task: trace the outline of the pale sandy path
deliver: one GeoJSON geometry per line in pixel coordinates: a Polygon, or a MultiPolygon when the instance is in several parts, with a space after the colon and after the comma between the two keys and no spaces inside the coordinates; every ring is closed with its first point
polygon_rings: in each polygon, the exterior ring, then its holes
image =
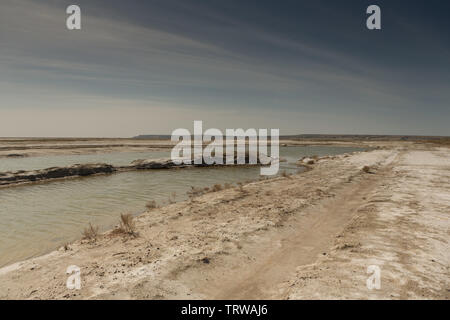
{"type": "Polygon", "coordinates": [[[337,299],[450,299],[450,148],[431,148],[418,145],[415,150],[402,153],[395,162],[393,168],[385,173],[385,178],[366,196],[367,200],[358,210],[350,222],[336,240],[329,254],[308,265],[300,266],[295,276],[283,285],[279,298],[290,299],[337,299]],[[366,283],[368,277],[367,268],[372,265],[379,267],[381,284],[379,289],[368,290],[366,283]]]}
{"type": "MultiPolygon", "coordinates": [[[[373,190],[393,167],[398,155],[395,153],[384,161],[381,169],[376,170],[376,174],[368,175],[358,183],[346,183],[331,197],[323,200],[313,207],[297,212],[292,219],[288,220],[289,228],[281,228],[269,236],[270,243],[261,242],[250,250],[253,260],[243,264],[236,263],[237,267],[230,270],[228,266],[233,263],[228,262],[226,268],[216,267],[212,273],[205,272],[200,276],[211,279],[208,284],[200,286],[196,289],[208,298],[219,299],[267,299],[276,298],[280,293],[280,284],[291,279],[298,267],[315,262],[320,255],[326,255],[336,237],[350,221],[360,206],[366,201],[364,197],[373,190]]],[[[202,280],[190,273],[188,280],[192,286],[202,280]]]]}
{"type": "Polygon", "coordinates": [[[330,199],[325,200],[313,208],[306,210],[301,219],[294,222],[291,226],[294,230],[275,239],[281,244],[275,251],[268,248],[261,248],[261,260],[255,265],[250,266],[246,265],[229,276],[225,286],[218,293],[211,296],[220,299],[269,299],[276,296],[279,284],[289,279],[299,266],[314,263],[320,254],[326,254],[333,242],[337,234],[341,232],[364,201],[363,197],[373,190],[375,186],[379,182],[381,177],[379,171],[376,176],[372,176],[363,182],[357,185],[350,184],[330,199]]]}

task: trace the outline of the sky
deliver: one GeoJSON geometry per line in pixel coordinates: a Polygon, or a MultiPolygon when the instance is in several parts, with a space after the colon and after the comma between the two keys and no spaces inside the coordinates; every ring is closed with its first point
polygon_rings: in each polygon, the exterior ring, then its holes
{"type": "Polygon", "coordinates": [[[421,1],[376,1],[354,0],[339,1],[189,0],[103,0],[0,0],[0,137],[130,137],[141,134],[170,134],[175,128],[186,128],[193,131],[193,120],[203,120],[203,128],[279,128],[281,134],[383,134],[406,135],[450,135],[450,2],[437,0],[421,1]],[[66,25],[66,7],[76,3],[81,9],[81,30],[67,30],[66,25]],[[381,8],[381,30],[367,30],[366,25],[366,8],[374,3],[381,8]]]}

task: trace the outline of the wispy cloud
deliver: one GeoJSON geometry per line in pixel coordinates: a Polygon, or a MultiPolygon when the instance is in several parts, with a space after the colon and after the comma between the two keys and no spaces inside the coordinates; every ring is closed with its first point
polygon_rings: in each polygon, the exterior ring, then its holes
{"type": "MultiPolygon", "coordinates": [[[[389,60],[389,54],[376,39],[372,49],[381,51],[379,56],[370,52],[371,41],[359,30],[353,31],[343,24],[342,36],[332,29],[329,35],[311,28],[311,18],[299,23],[287,10],[271,14],[271,9],[263,4],[252,14],[245,14],[246,4],[231,1],[207,4],[196,1],[150,1],[133,8],[133,2],[123,11],[125,4],[112,1],[102,9],[103,2],[79,1],[82,8],[82,31],[68,31],[65,27],[65,1],[3,0],[0,5],[0,95],[0,112],[11,117],[21,108],[39,113],[50,110],[69,113],[75,108],[102,110],[122,110],[125,115],[129,109],[146,116],[160,107],[167,111],[152,116],[148,129],[135,127],[134,117],[129,117],[125,131],[139,133],[169,131],[178,112],[191,113],[195,110],[212,121],[226,120],[229,127],[242,122],[254,127],[267,122],[254,114],[267,112],[282,129],[291,132],[305,132],[309,124],[299,124],[307,115],[314,124],[315,132],[330,132],[331,128],[338,131],[357,132],[356,119],[376,133],[377,127],[372,125],[372,118],[389,123],[388,119],[397,119],[401,112],[410,112],[409,123],[418,123],[418,118],[431,117],[420,110],[425,102],[433,103],[436,109],[446,112],[442,106],[449,98],[441,81],[449,78],[449,71],[426,62],[406,68],[389,60]],[[347,46],[337,43],[333,38],[334,34],[347,42],[347,46]],[[330,125],[333,114],[339,114],[342,119],[330,125]],[[235,116],[223,117],[223,111],[232,112],[235,116]],[[418,72],[429,81],[421,81],[414,70],[418,72]],[[140,10],[148,8],[148,18],[140,10]]],[[[335,11],[320,4],[304,4],[311,13],[346,15],[345,10],[335,11]]],[[[379,133],[398,133],[399,125],[390,127],[379,125],[379,133]]],[[[433,127],[429,134],[444,133],[447,126],[433,127]]],[[[99,120],[96,124],[111,136],[115,134],[107,130],[108,124],[99,120]]],[[[63,128],[55,127],[53,135],[67,135],[63,128]]],[[[3,126],[0,130],[0,137],[11,134],[3,126]]],[[[426,127],[420,126],[416,131],[404,133],[428,132],[426,127]]],[[[432,56],[439,62],[442,54],[433,52],[432,56]]],[[[51,131],[54,124],[41,124],[51,131]]],[[[394,56],[400,46],[390,48],[394,56]]],[[[330,28],[318,24],[316,28],[330,28]]],[[[414,63],[421,60],[412,56],[414,63]]]]}

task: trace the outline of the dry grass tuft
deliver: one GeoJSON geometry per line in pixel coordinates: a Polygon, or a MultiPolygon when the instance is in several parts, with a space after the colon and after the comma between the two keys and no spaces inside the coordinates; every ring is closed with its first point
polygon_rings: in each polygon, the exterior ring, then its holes
{"type": "Polygon", "coordinates": [[[283,177],[287,178],[291,178],[291,176],[292,175],[288,174],[284,169],[281,174],[283,177]]]}
{"type": "Polygon", "coordinates": [[[190,198],[194,198],[194,197],[202,195],[204,193],[204,189],[202,188],[191,186],[191,191],[190,189],[187,193],[190,198]]]}
{"type": "Polygon", "coordinates": [[[176,201],[176,192],[172,192],[169,196],[168,202],[171,204],[175,203],[176,201]]]}
{"type": "Polygon", "coordinates": [[[239,192],[243,193],[241,194],[243,195],[247,195],[248,193],[248,191],[244,189],[244,184],[241,182],[239,182],[237,183],[239,192]]]}
{"type": "Polygon", "coordinates": [[[120,222],[119,231],[133,236],[137,236],[135,224],[134,219],[135,218],[131,215],[133,214],[121,214],[120,217],[120,222]]]}
{"type": "Polygon", "coordinates": [[[155,200],[153,200],[146,203],[146,207],[149,211],[150,210],[157,208],[157,205],[155,200]]]}
{"type": "Polygon", "coordinates": [[[371,173],[370,169],[372,169],[368,166],[364,166],[362,169],[363,172],[367,173],[371,173]]]}
{"type": "Polygon", "coordinates": [[[96,240],[99,234],[98,232],[99,228],[98,226],[94,226],[90,223],[89,222],[89,226],[83,230],[82,235],[83,235],[83,239],[92,240],[96,240]]]}
{"type": "Polygon", "coordinates": [[[416,142],[424,143],[428,143],[441,146],[450,146],[450,138],[444,137],[446,138],[442,138],[434,140],[429,139],[427,140],[420,140],[416,142]]]}

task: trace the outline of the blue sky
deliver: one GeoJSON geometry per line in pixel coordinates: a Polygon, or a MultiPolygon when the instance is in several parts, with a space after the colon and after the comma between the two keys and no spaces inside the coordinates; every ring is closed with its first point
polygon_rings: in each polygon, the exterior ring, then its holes
{"type": "Polygon", "coordinates": [[[111,1],[77,0],[65,1],[1,0],[0,8],[0,136],[80,136],[127,137],[142,134],[167,134],[179,127],[192,128],[193,120],[204,120],[204,128],[280,128],[282,134],[314,133],[450,135],[450,59],[449,22],[450,4],[445,1],[366,1],[362,0],[330,1],[183,0],[141,1],[111,1]],[[366,7],[371,4],[380,5],[382,13],[382,31],[368,31],[365,25],[366,7]],[[71,4],[80,5],[82,13],[82,30],[70,31],[65,28],[66,7],[71,4]]]}

